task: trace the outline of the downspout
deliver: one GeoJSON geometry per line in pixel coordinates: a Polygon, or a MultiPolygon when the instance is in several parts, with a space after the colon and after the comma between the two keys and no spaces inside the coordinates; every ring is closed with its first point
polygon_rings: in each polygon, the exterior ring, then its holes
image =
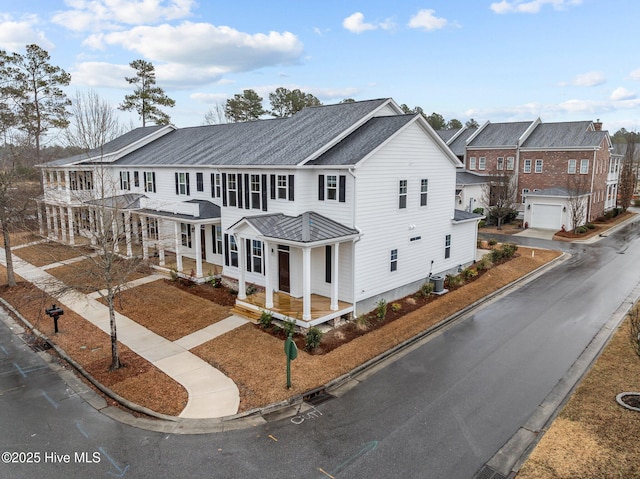
{"type": "MultiPolygon", "coordinates": [[[[360,241],[360,236],[352,241],[352,302],[353,310],[352,315],[355,319],[357,317],[356,302],[356,243],[360,241]]],[[[357,230],[360,231],[356,226],[356,210],[357,206],[356,199],[357,178],[354,172],[354,168],[350,168],[346,171],[353,177],[353,196],[352,219],[352,227],[357,230]]]]}

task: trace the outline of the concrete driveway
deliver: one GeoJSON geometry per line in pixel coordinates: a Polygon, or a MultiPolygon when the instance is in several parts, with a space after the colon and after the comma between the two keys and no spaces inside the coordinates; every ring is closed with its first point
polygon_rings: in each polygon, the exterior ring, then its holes
{"type": "Polygon", "coordinates": [[[534,228],[528,228],[518,233],[514,234],[514,236],[526,237],[535,238],[541,239],[552,240],[554,235],[556,231],[554,230],[534,228]]]}

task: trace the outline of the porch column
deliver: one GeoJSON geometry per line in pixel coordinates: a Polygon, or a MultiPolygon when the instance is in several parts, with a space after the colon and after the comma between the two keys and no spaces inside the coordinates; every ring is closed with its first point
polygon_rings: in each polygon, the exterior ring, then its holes
{"type": "Polygon", "coordinates": [[[238,252],[238,268],[239,272],[238,279],[238,299],[245,300],[246,298],[245,272],[246,266],[246,258],[244,238],[238,237],[240,236],[235,236],[236,240],[236,244],[238,252]]]}
{"type": "Polygon", "coordinates": [[[116,216],[114,215],[113,219],[112,220],[112,232],[113,252],[118,254],[119,250],[119,242],[118,233],[119,229],[116,216]]]}
{"type": "Polygon", "coordinates": [[[52,217],[54,232],[54,239],[57,241],[59,238],[59,227],[58,222],[57,207],[53,206],[51,208],[52,213],[52,217]]]}
{"type": "Polygon", "coordinates": [[[59,170],[57,171],[56,172],[56,176],[57,184],[56,188],[57,190],[61,190],[62,188],[62,177],[61,173],[63,173],[59,170]]]}
{"type": "Polygon", "coordinates": [[[132,249],[131,226],[131,212],[126,210],[124,214],[125,216],[124,220],[125,224],[124,226],[125,234],[125,239],[126,245],[127,257],[133,257],[132,249]]]}
{"type": "Polygon", "coordinates": [[[135,214],[135,218],[132,214],[131,228],[132,230],[132,239],[134,244],[140,244],[140,232],[138,226],[138,222],[139,216],[135,214]]]}
{"type": "Polygon", "coordinates": [[[65,242],[67,241],[67,226],[66,221],[65,208],[61,206],[60,207],[60,216],[61,238],[64,243],[65,242]]]}
{"type": "Polygon", "coordinates": [[[182,272],[183,267],[182,256],[180,251],[181,245],[181,232],[179,229],[179,223],[174,221],[175,243],[176,265],[178,272],[182,272]]]}
{"type": "Polygon", "coordinates": [[[303,312],[302,319],[308,322],[311,318],[311,262],[310,260],[311,256],[311,249],[307,247],[302,248],[303,258],[303,312]]]}
{"type": "Polygon", "coordinates": [[[202,270],[203,268],[202,248],[201,241],[201,224],[195,224],[195,238],[196,260],[196,278],[202,278],[203,274],[202,270]]]}
{"type": "Polygon", "coordinates": [[[265,284],[265,307],[268,309],[273,308],[273,290],[271,276],[271,244],[265,241],[263,242],[264,248],[264,262],[265,284]]]}
{"type": "Polygon", "coordinates": [[[43,205],[39,203],[37,203],[37,216],[39,228],[39,232],[40,236],[44,236],[44,228],[43,224],[42,211],[41,209],[43,205]]]}
{"type": "Polygon", "coordinates": [[[44,206],[45,210],[45,215],[47,227],[47,237],[51,239],[52,237],[52,221],[50,208],[49,206],[45,204],[44,206]]]}
{"type": "Polygon", "coordinates": [[[336,242],[333,246],[332,270],[331,271],[332,275],[331,279],[332,283],[331,288],[331,299],[330,308],[333,312],[338,310],[338,282],[339,276],[338,272],[339,262],[339,245],[341,244],[336,242]]]}
{"type": "Polygon", "coordinates": [[[65,190],[65,194],[67,202],[71,202],[71,195],[70,176],[70,172],[67,170],[64,171],[65,190]]]}
{"type": "Polygon", "coordinates": [[[74,237],[74,215],[73,208],[68,206],[67,211],[68,216],[69,238],[69,242],[70,246],[75,244],[74,237]]]}
{"type": "Polygon", "coordinates": [[[142,246],[143,260],[147,260],[149,259],[148,252],[148,243],[147,228],[146,217],[144,216],[140,216],[142,239],[142,246]]]}
{"type": "Polygon", "coordinates": [[[89,208],[88,212],[89,220],[90,244],[95,245],[96,241],[96,228],[95,215],[96,213],[94,209],[89,208]]]}

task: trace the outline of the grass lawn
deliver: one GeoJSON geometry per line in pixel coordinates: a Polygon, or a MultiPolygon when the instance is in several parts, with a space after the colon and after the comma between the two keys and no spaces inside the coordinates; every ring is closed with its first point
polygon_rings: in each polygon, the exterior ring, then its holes
{"type": "Polygon", "coordinates": [[[73,247],[54,242],[46,242],[40,244],[29,246],[15,250],[13,254],[35,266],[39,267],[89,254],[93,251],[85,246],[79,246],[73,247]]]}
{"type": "Polygon", "coordinates": [[[577,388],[560,414],[542,438],[518,474],[517,479],[600,479],[621,478],[628,479],[640,477],[640,413],[623,408],[615,400],[617,394],[629,391],[640,392],[640,358],[633,351],[629,338],[629,319],[627,318],[595,363],[591,370],[577,388]]]}

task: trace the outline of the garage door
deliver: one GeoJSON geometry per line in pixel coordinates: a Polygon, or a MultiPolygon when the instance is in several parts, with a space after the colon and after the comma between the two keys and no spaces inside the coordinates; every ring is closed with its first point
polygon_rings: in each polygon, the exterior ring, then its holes
{"type": "Polygon", "coordinates": [[[537,204],[533,204],[532,207],[531,223],[530,227],[536,228],[560,230],[562,225],[562,205],[537,204]]]}

